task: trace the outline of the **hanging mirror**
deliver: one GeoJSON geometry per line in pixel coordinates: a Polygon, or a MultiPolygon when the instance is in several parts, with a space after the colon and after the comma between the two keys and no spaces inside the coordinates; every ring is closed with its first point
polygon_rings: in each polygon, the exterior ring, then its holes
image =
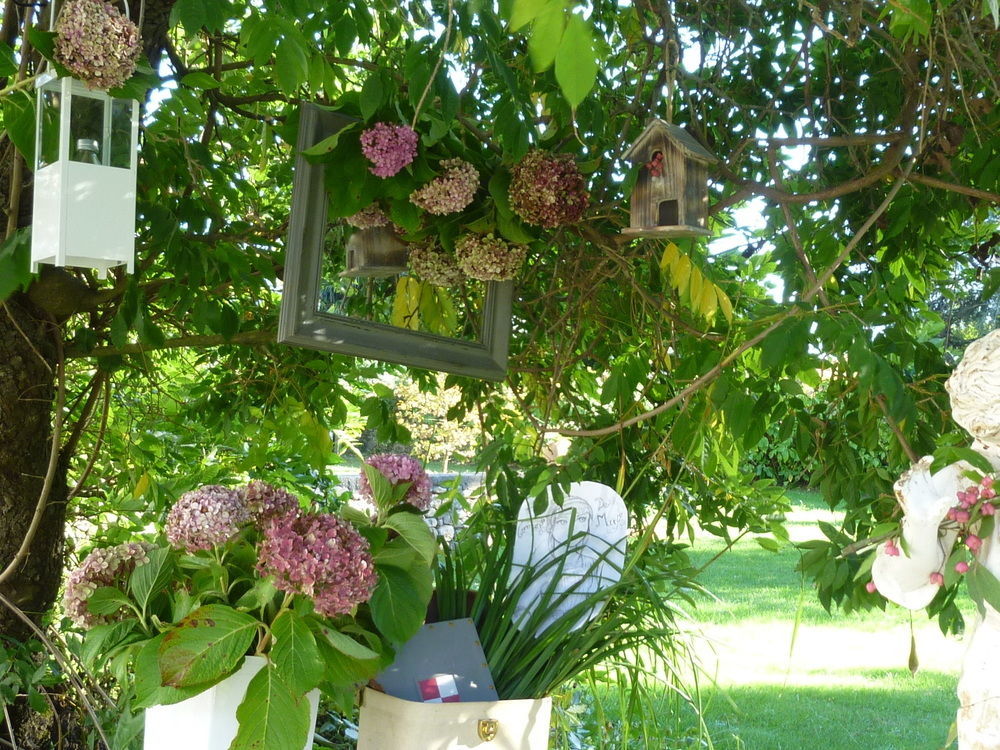
{"type": "MultiPolygon", "coordinates": [[[[339,218],[330,219],[327,172],[337,165],[313,163],[302,153],[355,121],[350,118],[306,103],[301,108],[278,337],[277,341],[316,349],[491,380],[501,380],[506,373],[511,320],[512,282],[469,281],[453,289],[418,284],[407,270],[407,244],[389,230],[354,229],[339,218]]],[[[338,174],[335,179],[350,179],[350,175],[338,174]]]]}

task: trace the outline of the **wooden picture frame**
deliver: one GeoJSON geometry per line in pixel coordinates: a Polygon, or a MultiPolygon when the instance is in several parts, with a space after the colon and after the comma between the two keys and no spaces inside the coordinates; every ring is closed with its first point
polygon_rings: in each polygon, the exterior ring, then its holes
{"type": "Polygon", "coordinates": [[[304,151],[352,123],[353,119],[310,104],[303,104],[301,108],[279,325],[277,338],[279,342],[325,351],[496,381],[505,378],[511,325],[512,282],[488,282],[478,340],[470,341],[401,328],[365,319],[318,312],[324,241],[328,218],[325,169],[333,165],[313,164],[303,155],[304,151]]]}

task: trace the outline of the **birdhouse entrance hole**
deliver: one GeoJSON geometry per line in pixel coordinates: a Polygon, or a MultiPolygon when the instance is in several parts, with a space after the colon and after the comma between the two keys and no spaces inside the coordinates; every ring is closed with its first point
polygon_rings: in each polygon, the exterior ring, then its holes
{"type": "Polygon", "coordinates": [[[660,202],[658,209],[658,226],[671,226],[679,224],[679,205],[678,200],[665,200],[660,202]]]}

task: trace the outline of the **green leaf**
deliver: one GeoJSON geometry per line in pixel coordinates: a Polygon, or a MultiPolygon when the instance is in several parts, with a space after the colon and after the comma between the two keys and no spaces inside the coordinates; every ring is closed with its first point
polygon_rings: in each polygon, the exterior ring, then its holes
{"type": "Polygon", "coordinates": [[[434,559],[437,549],[437,541],[422,515],[404,512],[391,514],[382,525],[396,531],[404,542],[414,549],[420,560],[428,566],[434,559]]]}
{"type": "Polygon", "coordinates": [[[2,107],[3,123],[11,140],[29,166],[34,163],[35,139],[35,98],[23,91],[19,91],[2,98],[0,103],[2,107]]]}
{"type": "Polygon", "coordinates": [[[178,0],[171,9],[171,26],[179,24],[183,26],[186,32],[186,36],[190,38],[199,32],[201,28],[208,25],[208,16],[207,7],[208,3],[204,0],[178,0]]]}
{"type": "Polygon", "coordinates": [[[995,610],[1000,611],[1000,581],[987,567],[977,560],[973,560],[970,569],[966,575],[966,581],[970,596],[978,605],[980,612],[984,612],[984,605],[988,605],[995,610]]]}
{"type": "Polygon", "coordinates": [[[218,88],[221,84],[221,82],[209,74],[202,72],[192,72],[184,76],[181,80],[181,84],[192,88],[202,90],[218,88]]]}
{"type": "Polygon", "coordinates": [[[80,654],[81,660],[89,667],[93,668],[129,636],[135,630],[137,623],[136,619],[130,618],[122,621],[92,627],[85,633],[80,654]]]}
{"type": "Polygon", "coordinates": [[[310,708],[304,694],[297,694],[279,675],[274,665],[269,663],[265,668],[260,670],[249,683],[245,698],[236,711],[239,729],[228,750],[272,750],[303,747],[307,744],[310,733],[310,708]]]}
{"type": "Polygon", "coordinates": [[[340,137],[356,127],[359,123],[353,123],[323,139],[314,145],[304,150],[302,153],[308,156],[321,156],[331,152],[338,147],[340,137]]]}
{"type": "Polygon", "coordinates": [[[562,91],[571,107],[575,109],[593,88],[597,79],[598,66],[595,56],[591,27],[582,17],[574,13],[570,15],[555,58],[555,75],[562,91]]]}
{"type": "Polygon", "coordinates": [[[284,611],[272,624],[273,645],[269,653],[279,675],[295,694],[304,694],[319,685],[323,676],[322,660],[313,633],[305,622],[294,611],[284,611]]]}
{"type": "Polygon", "coordinates": [[[534,20],[547,3],[547,0],[514,0],[513,6],[510,17],[509,28],[512,31],[516,31],[534,20]]]}
{"type": "Polygon", "coordinates": [[[955,446],[945,446],[936,450],[933,455],[934,459],[930,468],[931,472],[934,473],[953,463],[964,461],[986,474],[992,475],[995,471],[989,461],[981,454],[970,448],[955,446]]]}
{"type": "Polygon", "coordinates": [[[154,705],[167,705],[179,702],[195,695],[211,686],[207,683],[199,686],[184,688],[176,688],[162,685],[159,663],[159,650],[166,634],[148,640],[136,654],[133,666],[136,700],[132,706],[136,708],[144,708],[154,705]]]}
{"type": "Polygon", "coordinates": [[[129,607],[131,603],[130,599],[122,592],[118,589],[113,587],[100,587],[87,599],[87,607],[88,611],[94,614],[102,616],[112,615],[116,613],[124,607],[129,607]]]}
{"type": "Polygon", "coordinates": [[[394,505],[393,498],[393,486],[385,476],[375,467],[367,463],[363,463],[361,468],[367,479],[372,491],[372,499],[376,506],[380,510],[387,510],[394,505]]]}
{"type": "Polygon", "coordinates": [[[396,538],[386,543],[375,555],[374,559],[377,565],[385,565],[405,569],[409,569],[415,567],[421,559],[414,548],[401,538],[396,538]]]}
{"type": "Polygon", "coordinates": [[[379,658],[379,654],[347,635],[334,629],[324,626],[320,628],[323,638],[335,649],[350,658],[365,661],[379,658]]]}
{"type": "Polygon", "coordinates": [[[338,649],[334,647],[325,633],[330,628],[322,627],[313,619],[312,624],[325,669],[324,682],[335,685],[353,685],[365,682],[376,674],[385,664],[385,660],[380,656],[373,659],[358,659],[348,656],[338,649]]]}
{"type": "Polygon", "coordinates": [[[366,121],[370,120],[375,113],[382,105],[385,100],[385,88],[381,76],[377,74],[373,74],[367,78],[362,88],[360,95],[360,107],[362,118],[366,121]]]}
{"type": "Polygon", "coordinates": [[[530,54],[535,72],[541,72],[548,69],[554,61],[559,48],[565,25],[564,0],[548,0],[535,17],[528,45],[530,54]]]}
{"type": "Polygon", "coordinates": [[[276,50],[274,64],[274,72],[276,81],[283,92],[287,94],[292,94],[308,79],[309,65],[308,56],[303,41],[299,35],[291,35],[282,37],[276,50]]]}
{"type": "Polygon", "coordinates": [[[30,228],[25,228],[14,233],[0,245],[0,301],[4,301],[17,291],[25,290],[33,277],[30,268],[30,228]]]}
{"type": "Polygon", "coordinates": [[[994,22],[996,28],[1000,29],[1000,0],[984,0],[984,12],[988,12],[992,15],[994,22]]]}
{"type": "Polygon", "coordinates": [[[370,601],[372,616],[377,628],[391,642],[397,644],[405,643],[414,635],[423,623],[430,594],[423,595],[421,583],[412,571],[406,571],[393,567],[378,567],[379,581],[370,601]]]}
{"type": "Polygon", "coordinates": [[[260,624],[255,618],[237,611],[226,605],[212,604],[200,608],[181,621],[176,628],[167,634],[160,648],[159,660],[162,684],[177,687],[186,687],[215,682],[233,670],[249,648],[260,624]]]}
{"type": "Polygon", "coordinates": [[[149,562],[136,567],[129,579],[129,588],[141,611],[146,613],[150,599],[164,589],[173,578],[175,568],[171,550],[167,548],[155,548],[149,554],[149,562]]]}
{"type": "MultiPolygon", "coordinates": [[[[18,64],[12,48],[5,43],[0,42],[0,77],[9,77],[18,71],[18,64]]],[[[36,30],[33,26],[31,31],[36,30]]]]}
{"type": "Polygon", "coordinates": [[[892,4],[892,12],[890,24],[890,30],[892,34],[905,40],[912,36],[919,40],[929,34],[933,13],[929,0],[895,0],[892,4]]]}
{"type": "Polygon", "coordinates": [[[44,31],[34,26],[28,30],[28,40],[34,48],[48,60],[54,60],[56,32],[52,31],[44,31]]]}

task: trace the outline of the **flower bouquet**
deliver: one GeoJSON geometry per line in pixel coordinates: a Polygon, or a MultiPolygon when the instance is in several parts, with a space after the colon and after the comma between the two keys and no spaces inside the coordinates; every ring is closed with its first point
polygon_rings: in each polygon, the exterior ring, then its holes
{"type": "Polygon", "coordinates": [[[167,515],[164,534],[155,544],[138,542],[93,551],[69,577],[64,601],[67,615],[87,630],[81,652],[89,666],[107,665],[124,686],[134,674],[134,707],[143,708],[186,700],[214,686],[239,670],[248,656],[262,657],[262,667],[250,680],[236,714],[238,729],[230,747],[281,750],[305,746],[311,734],[307,693],[318,688],[337,695],[352,691],[392,661],[392,644],[404,643],[422,625],[433,584],[431,569],[437,545],[421,514],[429,506],[431,483],[419,462],[407,456],[372,456],[364,466],[360,492],[370,503],[370,513],[345,507],[339,515],[303,509],[295,495],[256,480],[237,490],[209,485],[182,495],[167,515]]]}

